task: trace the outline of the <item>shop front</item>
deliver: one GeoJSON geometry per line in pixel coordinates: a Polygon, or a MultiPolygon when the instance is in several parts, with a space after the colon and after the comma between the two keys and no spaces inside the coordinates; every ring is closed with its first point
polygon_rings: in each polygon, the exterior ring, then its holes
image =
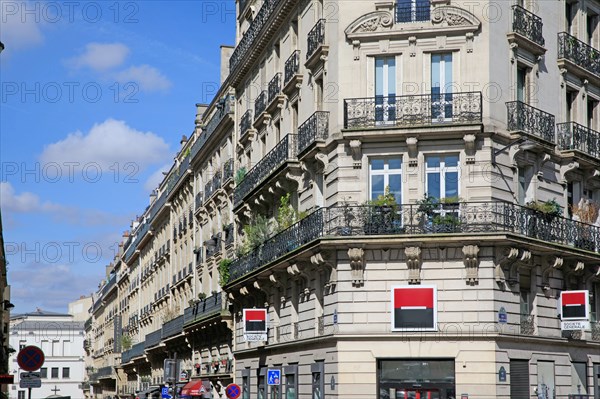
{"type": "Polygon", "coordinates": [[[179,397],[184,399],[201,398],[203,399],[212,398],[210,381],[206,380],[193,380],[187,383],[182,389],[179,397]]]}
{"type": "Polygon", "coordinates": [[[379,359],[378,364],[378,399],[455,399],[455,359],[379,359]]]}

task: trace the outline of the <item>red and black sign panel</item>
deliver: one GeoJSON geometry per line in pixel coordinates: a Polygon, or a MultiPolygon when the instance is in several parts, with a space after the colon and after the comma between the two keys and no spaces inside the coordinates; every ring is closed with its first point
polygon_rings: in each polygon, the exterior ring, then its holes
{"type": "Polygon", "coordinates": [[[586,290],[580,290],[576,291],[565,291],[561,292],[561,320],[588,320],[589,310],[589,305],[588,298],[590,293],[586,290]]]}
{"type": "Polygon", "coordinates": [[[419,285],[419,286],[410,285],[408,286],[392,286],[392,303],[393,307],[392,322],[392,331],[437,331],[437,290],[436,286],[419,285]]]}
{"type": "Polygon", "coordinates": [[[250,334],[267,333],[267,309],[243,309],[244,323],[244,332],[250,334]]]}

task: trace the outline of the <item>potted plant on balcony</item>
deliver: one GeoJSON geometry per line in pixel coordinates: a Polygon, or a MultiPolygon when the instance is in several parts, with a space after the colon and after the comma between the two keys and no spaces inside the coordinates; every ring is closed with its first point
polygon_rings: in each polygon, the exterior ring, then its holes
{"type": "Polygon", "coordinates": [[[536,201],[531,201],[526,204],[526,207],[536,214],[541,217],[548,222],[552,221],[558,216],[562,215],[562,206],[555,200],[557,199],[553,199],[545,202],[534,200],[536,201]]]}
{"type": "Polygon", "coordinates": [[[222,287],[228,283],[230,278],[230,271],[229,269],[232,262],[232,260],[228,258],[225,258],[220,261],[218,266],[219,278],[219,285],[222,287]]]}
{"type": "Polygon", "coordinates": [[[385,186],[384,194],[378,196],[376,200],[368,200],[362,208],[362,215],[363,227],[365,234],[397,234],[403,232],[402,220],[398,205],[394,194],[390,192],[389,186],[385,186]]]}
{"type": "Polygon", "coordinates": [[[132,345],[132,338],[128,335],[122,335],[121,339],[121,343],[122,349],[126,351],[127,350],[131,349],[132,345]]]}

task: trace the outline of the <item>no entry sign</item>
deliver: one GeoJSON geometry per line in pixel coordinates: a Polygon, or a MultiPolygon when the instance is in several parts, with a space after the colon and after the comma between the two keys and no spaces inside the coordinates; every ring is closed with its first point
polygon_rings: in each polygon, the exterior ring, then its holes
{"type": "Polygon", "coordinates": [[[29,371],[34,371],[39,370],[42,366],[44,362],[45,358],[43,351],[39,348],[35,346],[27,346],[19,351],[17,358],[17,362],[19,366],[22,370],[29,371]]]}
{"type": "Polygon", "coordinates": [[[232,399],[237,399],[241,394],[241,389],[239,385],[235,384],[231,383],[233,384],[229,384],[226,388],[226,394],[227,398],[232,399]]]}

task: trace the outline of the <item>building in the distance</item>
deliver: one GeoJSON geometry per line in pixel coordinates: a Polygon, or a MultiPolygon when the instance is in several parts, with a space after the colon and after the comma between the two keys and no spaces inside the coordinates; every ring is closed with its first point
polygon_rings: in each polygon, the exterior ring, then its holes
{"type": "Polygon", "coordinates": [[[32,388],[32,399],[45,398],[52,395],[69,396],[73,399],[83,399],[84,368],[85,368],[83,343],[84,339],[84,321],[74,321],[74,317],[70,314],[45,311],[39,309],[35,311],[12,316],[10,322],[10,345],[17,351],[11,355],[9,362],[9,372],[15,375],[15,382],[9,391],[9,398],[14,399],[26,399],[28,390],[19,387],[19,374],[23,371],[18,368],[17,355],[18,351],[26,346],[33,345],[41,348],[45,356],[45,362],[40,370],[42,381],[41,388],[32,388]]]}
{"type": "MultiPolygon", "coordinates": [[[[9,365],[8,361],[11,349],[9,345],[9,337],[10,309],[15,306],[10,301],[10,287],[7,280],[7,271],[2,228],[1,212],[0,215],[0,375],[5,376],[9,374],[9,365]]],[[[0,390],[5,398],[8,392],[8,384],[2,384],[0,390]]],[[[2,51],[3,47],[2,43],[0,41],[0,52],[2,51]]]]}

